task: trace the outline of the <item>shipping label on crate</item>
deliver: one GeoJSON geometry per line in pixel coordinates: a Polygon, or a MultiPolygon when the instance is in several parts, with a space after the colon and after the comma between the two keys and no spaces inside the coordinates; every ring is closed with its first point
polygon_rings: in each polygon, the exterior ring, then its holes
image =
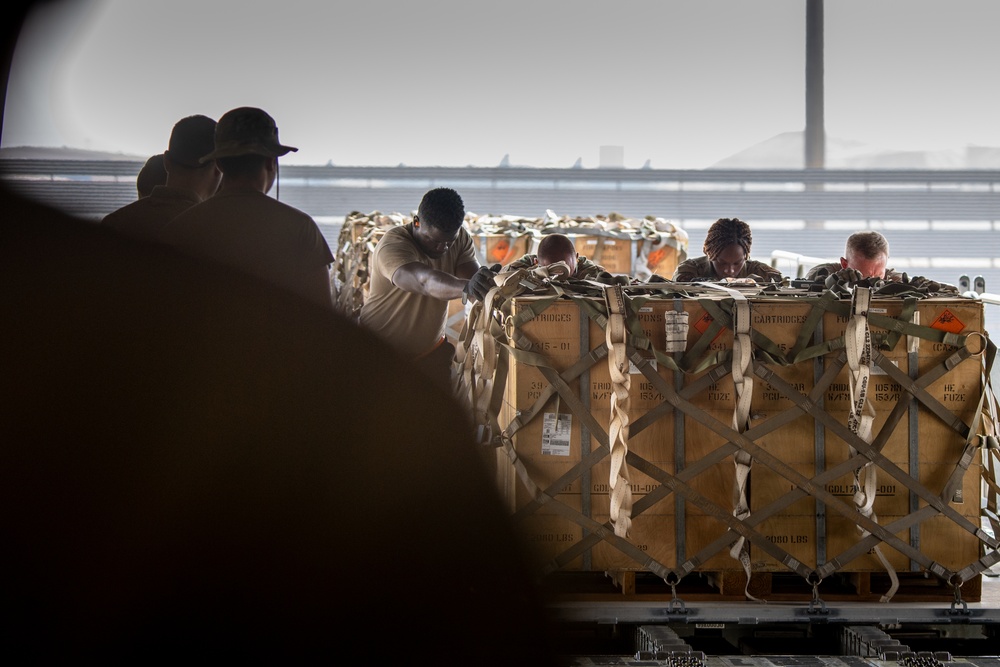
{"type": "Polygon", "coordinates": [[[569,457],[570,453],[572,414],[545,413],[543,418],[542,439],[542,454],[547,455],[569,457]]]}

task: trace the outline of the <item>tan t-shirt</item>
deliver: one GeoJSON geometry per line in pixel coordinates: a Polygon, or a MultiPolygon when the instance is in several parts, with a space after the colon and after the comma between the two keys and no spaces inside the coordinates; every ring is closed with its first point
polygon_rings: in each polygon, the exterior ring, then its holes
{"type": "Polygon", "coordinates": [[[444,334],[447,320],[448,302],[400,289],[392,283],[392,277],[396,270],[409,263],[418,262],[436,270],[455,275],[458,267],[464,264],[477,261],[472,238],[463,225],[456,240],[445,255],[437,259],[427,258],[413,239],[410,225],[389,228],[377,244],[369,263],[370,277],[369,294],[361,308],[360,323],[408,356],[416,356],[431,350],[444,334]]]}

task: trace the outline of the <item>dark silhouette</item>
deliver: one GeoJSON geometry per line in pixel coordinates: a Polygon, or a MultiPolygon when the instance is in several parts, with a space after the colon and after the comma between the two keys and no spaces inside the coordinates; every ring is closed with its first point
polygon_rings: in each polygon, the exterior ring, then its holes
{"type": "Polygon", "coordinates": [[[237,271],[194,260],[163,246],[144,244],[2,192],[5,221],[0,228],[0,275],[5,323],[0,329],[0,518],[3,528],[0,643],[6,655],[48,660],[120,662],[177,661],[208,657],[272,663],[341,656],[432,656],[436,665],[549,665],[543,610],[511,527],[475,446],[455,424],[466,418],[459,408],[391,348],[328,309],[237,271]]]}

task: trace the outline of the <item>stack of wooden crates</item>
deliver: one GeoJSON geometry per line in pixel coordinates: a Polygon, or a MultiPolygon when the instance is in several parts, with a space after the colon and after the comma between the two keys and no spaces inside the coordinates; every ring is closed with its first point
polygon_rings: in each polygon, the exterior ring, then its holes
{"type": "MultiPolygon", "coordinates": [[[[610,273],[645,280],[654,273],[669,279],[679,263],[687,258],[687,234],[671,222],[651,217],[638,220],[614,214],[578,218],[550,215],[535,218],[506,215],[481,215],[467,212],[464,224],[472,237],[479,263],[484,266],[499,264],[504,267],[526,255],[536,253],[539,241],[546,233],[561,232],[570,237],[580,254],[600,264],[610,273]]],[[[389,227],[407,224],[413,218],[411,214],[354,211],[346,215],[338,240],[331,277],[332,289],[338,310],[356,318],[367,295],[368,283],[368,262],[377,242],[389,227]]],[[[450,304],[446,333],[454,342],[461,333],[468,311],[468,304],[454,299],[450,304]]]]}

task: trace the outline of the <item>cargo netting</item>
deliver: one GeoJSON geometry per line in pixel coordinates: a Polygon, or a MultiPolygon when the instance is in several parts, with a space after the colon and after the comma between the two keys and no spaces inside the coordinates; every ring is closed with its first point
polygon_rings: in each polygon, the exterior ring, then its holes
{"type": "Polygon", "coordinates": [[[998,562],[997,402],[989,382],[997,348],[983,329],[983,302],[961,296],[858,285],[847,294],[748,281],[613,285],[555,279],[544,267],[501,272],[485,299],[472,305],[459,338],[457,362],[482,446],[497,450],[497,482],[518,529],[536,557],[539,571],[649,571],[673,586],[693,572],[742,570],[748,583],[754,572],[792,572],[802,577],[818,598],[822,582],[838,572],[884,572],[891,580],[881,599],[888,602],[897,590],[897,572],[918,572],[938,578],[956,590],[998,562]]]}

